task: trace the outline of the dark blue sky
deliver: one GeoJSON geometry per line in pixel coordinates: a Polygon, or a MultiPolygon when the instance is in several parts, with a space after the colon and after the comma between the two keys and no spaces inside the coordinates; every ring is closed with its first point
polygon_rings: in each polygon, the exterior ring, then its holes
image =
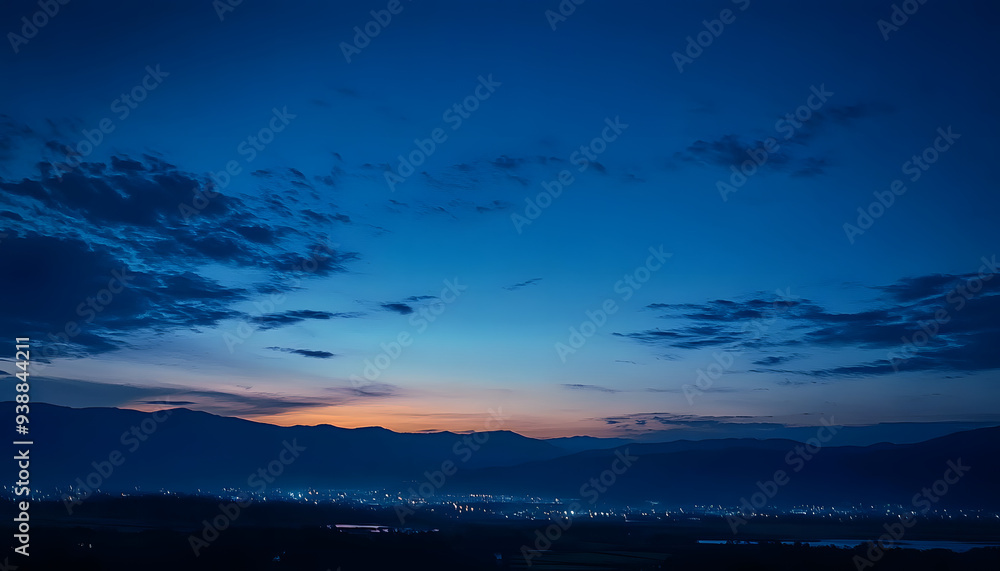
{"type": "Polygon", "coordinates": [[[999,325],[996,154],[996,8],[977,2],[927,2],[893,31],[891,2],[584,2],[562,20],[554,2],[403,2],[242,3],[219,15],[212,2],[70,3],[42,19],[34,2],[6,2],[0,12],[7,43],[0,52],[0,256],[4,263],[2,328],[9,337],[30,335],[49,363],[36,358],[36,399],[74,406],[154,407],[165,400],[208,411],[287,424],[383,425],[397,430],[478,429],[498,406],[510,417],[507,428],[539,437],[578,434],[633,436],[673,428],[728,436],[812,423],[822,414],[848,425],[887,422],[998,423],[999,325]],[[379,31],[367,44],[353,28],[379,31]],[[128,288],[109,282],[124,270],[128,288]]]}

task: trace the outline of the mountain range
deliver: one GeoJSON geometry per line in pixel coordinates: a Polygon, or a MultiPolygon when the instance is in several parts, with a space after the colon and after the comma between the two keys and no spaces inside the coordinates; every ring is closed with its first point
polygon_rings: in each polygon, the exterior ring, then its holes
{"type": "MultiPolygon", "coordinates": [[[[852,504],[912,504],[925,487],[932,495],[917,499],[933,506],[999,508],[1000,492],[995,483],[1000,472],[1000,427],[980,428],[909,444],[838,445],[839,428],[817,433],[828,441],[742,438],[654,443],[587,437],[536,439],[505,431],[471,433],[399,433],[379,427],[348,429],[327,425],[282,427],[180,408],[154,414],[118,408],[70,408],[40,403],[31,403],[31,487],[44,492],[65,491],[78,481],[99,481],[100,491],[213,491],[228,487],[250,489],[251,476],[270,469],[275,488],[420,490],[420,484],[431,483],[435,493],[480,493],[572,498],[633,505],[652,500],[666,505],[717,504],[732,506],[760,492],[771,506],[852,504]],[[953,480],[934,489],[935,481],[953,480]]],[[[14,402],[2,403],[13,419],[14,402]]]]}

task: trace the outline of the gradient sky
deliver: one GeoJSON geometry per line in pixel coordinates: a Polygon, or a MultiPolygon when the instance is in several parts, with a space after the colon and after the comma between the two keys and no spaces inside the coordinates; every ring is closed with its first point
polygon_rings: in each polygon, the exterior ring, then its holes
{"type": "MultiPolygon", "coordinates": [[[[883,422],[998,424],[1000,282],[990,264],[1000,252],[995,140],[998,133],[995,7],[976,2],[928,2],[885,39],[877,21],[891,18],[892,2],[586,2],[553,27],[545,13],[558,2],[402,2],[398,14],[348,62],[343,48],[388,2],[244,2],[219,16],[211,2],[69,3],[24,43],[10,39],[0,52],[0,250],[4,337],[33,337],[34,399],[72,406],[162,407],[164,402],[279,424],[379,425],[402,431],[482,429],[492,409],[503,408],[507,428],[532,436],[640,436],[681,429],[724,435],[815,423],[821,415],[859,426],[883,422]],[[743,186],[723,197],[717,184],[772,136],[778,146],[743,186]],[[556,347],[609,299],[617,310],[575,352],[561,356],[556,347]],[[844,232],[898,178],[908,187],[862,234],[844,232]],[[675,56],[727,8],[730,23],[679,71],[675,56]],[[947,322],[894,370],[890,357],[943,307],[947,322]],[[403,183],[385,180],[437,128],[446,136],[403,183]],[[517,218],[564,169],[574,180],[527,225],[517,218]],[[202,210],[181,212],[232,161],[241,171],[202,210]],[[660,248],[672,255],[627,299],[620,284],[660,248]],[[133,279],[88,321],[85,307],[123,267],[133,279]],[[581,170],[577,153],[616,120],[628,126],[581,170]],[[940,130],[958,134],[915,181],[908,161],[934,145],[940,130]],[[413,341],[375,379],[365,379],[365,369],[402,333],[413,341]],[[261,149],[248,152],[248,141],[284,110],[295,117],[261,149]],[[120,98],[145,81],[156,87],[125,116],[120,98]],[[691,395],[700,370],[731,362],[721,375],[691,395]],[[113,127],[91,151],[79,143],[103,121],[113,127]],[[440,301],[447,279],[466,288],[451,303],[440,301]],[[464,100],[478,107],[459,122],[447,111],[464,100]],[[67,147],[88,153],[75,168],[67,167],[67,147]],[[806,104],[798,124],[778,122],[806,104]],[[55,343],[70,321],[81,330],[55,343]]],[[[37,4],[10,0],[0,10],[3,31],[18,34],[37,4]]]]}

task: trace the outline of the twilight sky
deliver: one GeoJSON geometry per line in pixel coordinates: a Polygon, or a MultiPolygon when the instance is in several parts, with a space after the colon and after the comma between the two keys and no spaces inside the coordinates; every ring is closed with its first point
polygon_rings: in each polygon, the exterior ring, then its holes
{"type": "Polygon", "coordinates": [[[948,427],[1000,423],[1000,299],[997,177],[997,8],[978,2],[927,2],[892,30],[892,2],[585,2],[563,18],[557,2],[301,2],[292,7],[272,2],[70,2],[35,31],[36,3],[17,0],[0,8],[7,43],[0,51],[0,292],[3,336],[33,338],[33,399],[71,406],[163,407],[165,403],[280,424],[378,425],[404,431],[481,429],[499,406],[510,429],[532,436],[658,436],[672,434],[754,435],[832,415],[839,424],[938,423],[948,427]]]}

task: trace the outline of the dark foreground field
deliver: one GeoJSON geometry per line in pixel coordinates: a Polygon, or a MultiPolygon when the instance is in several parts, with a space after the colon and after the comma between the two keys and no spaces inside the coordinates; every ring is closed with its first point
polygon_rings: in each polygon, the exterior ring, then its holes
{"type": "MultiPolygon", "coordinates": [[[[21,570],[167,570],[307,570],[324,571],[385,570],[613,569],[856,570],[866,550],[770,544],[698,545],[698,539],[727,539],[733,537],[722,518],[639,523],[575,521],[550,545],[550,550],[537,552],[527,565],[521,547],[535,548],[539,530],[544,531],[551,522],[456,519],[437,516],[427,508],[406,519],[410,533],[395,532],[352,534],[326,528],[329,523],[400,525],[391,508],[347,508],[276,502],[248,506],[232,522],[195,554],[191,544],[192,534],[205,538],[203,522],[219,515],[219,501],[200,498],[147,498],[91,499],[68,515],[61,503],[34,503],[32,509],[30,558],[12,554],[8,561],[21,570]]],[[[881,519],[870,519],[848,525],[798,518],[771,518],[766,522],[753,521],[740,530],[740,539],[770,539],[875,538],[884,532],[881,519]]],[[[1000,548],[978,548],[963,553],[935,550],[890,549],[867,570],[991,570],[1000,569],[1000,548]]],[[[1000,536],[1000,524],[927,522],[907,530],[906,540],[992,541],[1000,536]]],[[[8,514],[14,512],[11,502],[3,502],[8,514]]]]}

